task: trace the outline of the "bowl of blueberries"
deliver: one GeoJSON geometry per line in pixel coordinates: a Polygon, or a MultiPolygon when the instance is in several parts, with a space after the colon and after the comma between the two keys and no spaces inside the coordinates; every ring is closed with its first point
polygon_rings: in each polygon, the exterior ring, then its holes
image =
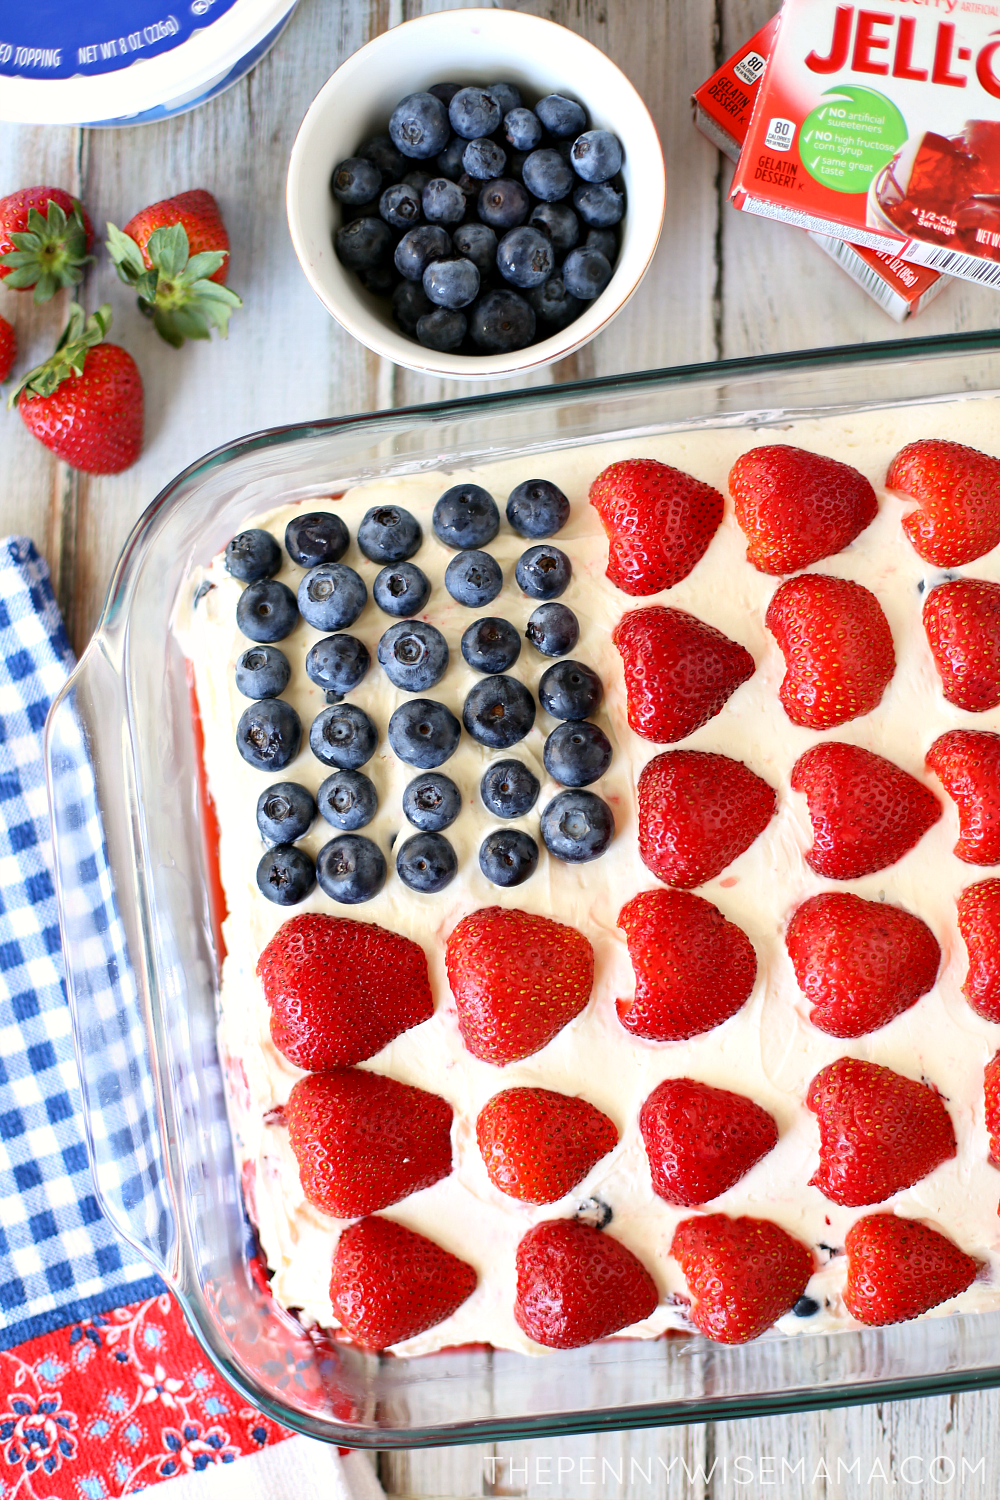
{"type": "Polygon", "coordinates": [[[330,313],[360,342],[399,365],[452,378],[503,378],[561,359],[590,340],[621,310],[638,286],[655,252],[665,209],[665,172],[659,139],[647,109],[626,76],[591,43],[553,22],[512,10],[467,10],[438,12],[394,27],[353,54],[328,80],[305,115],[292,151],[287,182],[287,211],[293,246],[310,284],[330,313]]]}

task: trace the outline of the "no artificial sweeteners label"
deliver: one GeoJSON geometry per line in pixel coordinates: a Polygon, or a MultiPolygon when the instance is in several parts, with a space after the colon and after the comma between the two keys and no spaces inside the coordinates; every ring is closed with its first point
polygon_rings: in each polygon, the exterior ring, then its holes
{"type": "Polygon", "coordinates": [[[230,10],[237,0],[185,0],[179,7],[170,0],[90,0],[85,6],[68,0],[32,0],[28,5],[5,5],[0,16],[0,76],[44,79],[49,80],[116,72],[140,60],[172,50],[230,10]]]}

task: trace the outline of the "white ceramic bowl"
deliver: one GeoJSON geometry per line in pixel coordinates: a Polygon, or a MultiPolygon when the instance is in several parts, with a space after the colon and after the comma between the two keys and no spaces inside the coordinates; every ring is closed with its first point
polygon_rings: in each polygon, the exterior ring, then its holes
{"type": "Polygon", "coordinates": [[[346,60],[321,89],[305,116],[291,152],[287,183],[287,213],[293,245],[308,280],[328,311],[357,339],[377,353],[407,368],[459,379],[496,378],[520,373],[559,359],[588,342],[617,315],[638,286],[653,256],[662,224],[666,192],[663,156],[655,126],[639,95],[624,74],[590,43],[559,25],[529,14],[495,9],[441,11],[407,22],[377,37],[346,60]],[[331,238],[340,216],[328,186],[332,168],[372,135],[386,133],[390,113],[402,97],[447,79],[464,85],[508,81],[519,86],[529,103],[553,91],[578,99],[586,107],[591,127],[611,130],[623,142],[626,212],[621,225],[621,248],[609,286],[570,325],[549,337],[510,354],[475,356],[434,352],[405,336],[393,321],[387,298],[376,298],[337,260],[331,238]]]}

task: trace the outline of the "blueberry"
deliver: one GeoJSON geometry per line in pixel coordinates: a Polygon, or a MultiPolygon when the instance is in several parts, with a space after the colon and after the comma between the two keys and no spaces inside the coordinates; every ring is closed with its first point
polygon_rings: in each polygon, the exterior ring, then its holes
{"type": "Polygon", "coordinates": [[[391,747],[400,760],[419,769],[432,769],[442,764],[454,753],[460,740],[461,726],[453,714],[441,703],[426,699],[414,699],[406,702],[396,709],[389,721],[388,736],[391,747]]]}
{"type": "Polygon", "coordinates": [[[584,132],[574,141],[570,154],[570,161],[577,175],[589,183],[604,183],[617,174],[622,164],[622,148],[617,138],[609,131],[597,129],[584,132]]]}
{"type": "Polygon", "coordinates": [[[618,251],[618,243],[615,228],[589,228],[584,244],[586,248],[595,250],[604,255],[610,265],[614,265],[618,251]]]}
{"type": "Polygon", "coordinates": [[[520,182],[508,177],[491,181],[481,189],[477,203],[477,209],[480,220],[489,227],[501,231],[512,228],[524,222],[528,215],[530,204],[528,192],[520,182]]]}
{"type": "Polygon", "coordinates": [[[284,536],[285,547],[294,562],[306,570],[327,562],[338,562],[349,546],[349,535],[347,527],[340,517],[328,512],[310,512],[295,517],[287,524],[284,536]]]}
{"type": "Polygon", "coordinates": [[[517,151],[530,152],[538,146],[542,137],[543,129],[537,115],[531,110],[521,106],[510,111],[504,116],[503,125],[504,135],[511,146],[517,151]]]}
{"type": "Polygon", "coordinates": [[[529,225],[523,225],[509,231],[500,241],[497,253],[497,265],[504,278],[519,288],[530,288],[540,285],[550,277],[556,262],[552,243],[548,236],[540,230],[529,225]]]}
{"type": "Polygon", "coordinates": [[[574,174],[559,152],[553,149],[540,149],[529,154],[524,162],[522,170],[524,185],[536,197],[547,202],[562,200],[570,194],[574,184],[574,174]]]}
{"type": "Polygon", "coordinates": [[[479,853],[479,862],[482,873],[492,883],[500,887],[513,887],[523,883],[536,871],[539,855],[537,843],[530,835],[518,829],[500,829],[490,832],[482,842],[479,853]]]}
{"type": "Polygon", "coordinates": [[[599,726],[587,721],[560,723],[547,738],[543,754],[545,768],[554,780],[567,787],[577,788],[590,785],[604,774],[611,763],[613,752],[610,742],[599,726]]]}
{"type": "Polygon", "coordinates": [[[435,174],[425,169],[420,168],[409,170],[401,180],[415,191],[421,199],[424,189],[435,174]]]}
{"type": "Polygon", "coordinates": [[[325,708],[313,721],[309,734],[310,750],[324,764],[344,770],[357,770],[369,760],[377,748],[378,736],[375,724],[363,710],[351,703],[342,703],[325,708]]]}
{"type": "Polygon", "coordinates": [[[803,1295],[793,1304],[792,1311],[796,1317],[805,1318],[814,1316],[820,1309],[820,1305],[816,1300],[809,1296],[803,1295]]]}
{"type": "Polygon", "coordinates": [[[338,630],[353,623],[361,613],[367,601],[367,589],[363,580],[355,570],[342,563],[323,563],[305,573],[298,587],[298,607],[305,621],[317,629],[327,631],[338,630]]]}
{"type": "Polygon", "coordinates": [[[427,91],[442,102],[447,108],[454,97],[460,90],[461,85],[451,82],[443,82],[431,86],[427,91]]]}
{"type": "Polygon", "coordinates": [[[587,791],[574,790],[561,792],[548,803],[541,815],[541,834],[549,853],[559,860],[570,863],[583,863],[601,856],[613,839],[615,830],[614,820],[610,807],[599,797],[587,791]]]}
{"type": "Polygon", "coordinates": [[[286,585],[274,579],[262,579],[247,585],[241,594],[237,604],[236,619],[239,630],[252,641],[268,644],[281,640],[288,636],[297,625],[299,612],[296,603],[296,597],[286,585]]]}
{"type": "Polygon", "coordinates": [[[529,479],[516,486],[509,495],[506,507],[506,518],[512,529],[520,535],[529,538],[542,538],[555,534],[566,524],[570,515],[570,506],[567,497],[553,482],[543,479],[529,479]]]}
{"type": "Polygon", "coordinates": [[[416,333],[418,340],[423,346],[439,352],[454,352],[460,348],[467,334],[468,320],[463,312],[442,307],[437,307],[420,317],[416,326],[416,333]]]}
{"type": "Polygon", "coordinates": [[[298,715],[292,706],[283,700],[268,698],[252,704],[246,709],[239,720],[236,733],[237,747],[242,758],[254,768],[268,772],[282,770],[295,759],[301,745],[301,725],[298,715]]]}
{"type": "Polygon", "coordinates": [[[583,300],[592,300],[604,290],[611,278],[612,268],[605,256],[595,249],[588,247],[578,247],[568,254],[562,266],[562,277],[567,290],[573,295],[583,300]]]}
{"type": "Polygon", "coordinates": [[[458,226],[452,237],[456,251],[475,265],[483,278],[496,268],[497,236],[488,225],[475,222],[471,222],[458,226]]]}
{"type": "Polygon", "coordinates": [[[323,892],[331,899],[341,904],[352,905],[363,903],[373,898],[383,888],[386,877],[386,861],[379,847],[364,835],[345,833],[334,838],[320,850],[316,865],[316,878],[323,892]]]}
{"type": "Polygon", "coordinates": [[[533,726],[536,711],[533,696],[519,680],[504,674],[489,675],[476,683],[467,695],[463,709],[463,722],[466,729],[476,741],[492,749],[507,749],[525,737],[533,726]]]}
{"type": "Polygon", "coordinates": [[[381,171],[383,184],[399,181],[406,171],[406,162],[387,135],[380,135],[369,139],[358,148],[357,156],[371,162],[381,171]]]}
{"type": "Polygon", "coordinates": [[[224,555],[224,565],[231,576],[245,584],[274,576],[281,568],[281,549],[272,535],[265,530],[254,528],[238,533],[227,543],[224,555]]]}
{"type": "Polygon", "coordinates": [[[468,665],[481,672],[495,674],[506,672],[516,661],[521,649],[520,638],[514,626],[504,619],[497,617],[487,617],[473,622],[464,633],[461,642],[462,654],[468,665]]]}
{"type": "Polygon", "coordinates": [[[517,759],[503,759],[490,765],[481,779],[480,788],[481,798],[486,809],[496,816],[509,819],[525,816],[535,806],[540,790],[540,782],[531,770],[517,759]]]}
{"type": "Polygon", "coordinates": [[[401,845],[396,856],[396,872],[407,887],[421,894],[434,894],[445,888],[457,874],[458,862],[452,845],[442,834],[434,832],[421,832],[409,838],[401,845]]]}
{"type": "Polygon", "coordinates": [[[465,147],[467,143],[465,139],[457,135],[452,137],[448,144],[436,159],[436,165],[442,177],[456,184],[464,169],[462,159],[465,147]]]}
{"type": "Polygon", "coordinates": [[[402,621],[388,628],[379,641],[377,657],[391,683],[407,692],[422,692],[437,683],[448,668],[449,650],[444,637],[434,626],[422,621],[402,621]]]}
{"type": "Polygon", "coordinates": [[[428,578],[417,565],[408,561],[386,566],[381,570],[374,581],[372,592],[375,603],[384,613],[397,617],[406,618],[420,612],[430,597],[431,587],[428,578]]]}
{"type": "Polygon", "coordinates": [[[432,516],[432,524],[435,535],[444,545],[456,550],[481,548],[494,539],[499,529],[500,521],[499,511],[491,495],[481,486],[474,484],[464,484],[451,487],[436,502],[432,516]]]}
{"type": "Polygon", "coordinates": [[[476,550],[467,550],[454,555],[445,572],[445,585],[449,593],[460,604],[474,608],[483,607],[497,597],[503,587],[503,575],[500,565],[490,554],[476,550]]]}
{"type": "Polygon", "coordinates": [[[478,138],[469,142],[463,153],[463,167],[470,177],[479,180],[501,179],[506,167],[506,154],[496,143],[487,138],[478,138]]]}
{"type": "Polygon", "coordinates": [[[557,139],[574,138],[586,129],[587,121],[585,112],[578,102],[557,94],[553,94],[540,99],[535,107],[535,111],[547,132],[557,139]]]}
{"type": "Polygon", "coordinates": [[[289,843],[279,844],[265,852],[258,864],[256,872],[256,883],[261,894],[271,901],[283,907],[300,903],[316,885],[316,874],[313,860],[307,852],[289,843]]]}
{"type": "Polygon", "coordinates": [[[353,690],[365,676],[370,666],[370,654],[363,641],[347,634],[339,633],[322,638],[311,647],[305,658],[305,671],[310,680],[328,694],[340,696],[353,690]]]}
{"type": "Polygon", "coordinates": [[[557,256],[561,256],[574,247],[578,241],[580,233],[579,221],[573,210],[564,202],[556,203],[540,203],[535,206],[529,218],[529,224],[537,228],[547,235],[557,256]]]}
{"type": "Polygon", "coordinates": [[[306,834],[314,821],[317,809],[315,800],[307,788],[296,782],[283,781],[274,783],[261,793],[256,806],[256,823],[263,839],[272,844],[291,844],[306,834]]]}
{"type": "Polygon", "coordinates": [[[527,301],[517,293],[506,290],[488,292],[473,306],[470,321],[471,337],[478,347],[489,353],[507,353],[523,348],[533,341],[535,333],[535,315],[527,301]]]}
{"type": "Polygon", "coordinates": [[[508,160],[507,169],[508,177],[519,183],[523,182],[523,165],[529,153],[525,151],[516,150],[508,153],[508,160]]]}
{"type": "Polygon", "coordinates": [[[376,165],[364,158],[352,157],[344,160],[334,167],[330,181],[331,193],[342,203],[354,205],[370,203],[378,194],[382,183],[382,174],[376,165]]]}
{"type": "Polygon", "coordinates": [[[501,117],[505,118],[509,113],[522,106],[522,97],[517,86],[507,82],[489,84],[486,91],[495,99],[501,110],[501,117]]]}
{"type": "Polygon", "coordinates": [[[334,244],[337,256],[349,270],[364,271],[377,267],[390,258],[393,237],[389,226],[379,217],[367,215],[342,225],[335,231],[334,244]]]}
{"type": "Polygon", "coordinates": [[[271,645],[258,645],[245,650],[237,660],[235,672],[236,687],[241,694],[251,699],[278,698],[290,681],[291,669],[286,656],[278,647],[271,645]]]}
{"type": "Polygon", "coordinates": [[[572,573],[572,566],[568,556],[550,543],[542,543],[526,550],[517,561],[515,572],[516,581],[523,592],[530,598],[542,600],[554,599],[561,595],[569,585],[572,573]]]}
{"type": "Polygon", "coordinates": [[[624,214],[624,195],[608,182],[580,184],[573,193],[573,204],[578,214],[588,226],[599,228],[607,228],[619,222],[624,214]]]}
{"type": "Polygon", "coordinates": [[[354,831],[369,824],[377,812],[378,800],[375,786],[365,774],[356,770],[337,770],[323,781],[318,790],[316,799],[319,811],[326,821],[344,831],[354,831]]]}
{"type": "Polygon", "coordinates": [[[564,656],[574,648],[579,638],[579,626],[576,616],[568,607],[557,602],[548,602],[539,606],[530,616],[525,631],[526,638],[542,654],[552,656],[564,656]]]}
{"type": "Polygon", "coordinates": [[[451,238],[445,229],[439,225],[424,224],[406,232],[395,249],[394,260],[396,268],[405,279],[420,282],[425,268],[431,261],[450,255],[452,250],[451,238]]]}
{"type": "Polygon", "coordinates": [[[358,528],[357,535],[358,546],[366,558],[381,565],[410,559],[419,549],[423,540],[423,533],[419,523],[411,513],[396,505],[383,505],[370,508],[365,514],[358,528]]]}
{"type": "Polygon", "coordinates": [[[462,807],[461,793],[455,782],[442,773],[434,771],[421,774],[412,780],[403,791],[402,808],[404,815],[411,824],[423,832],[440,832],[448,827],[457,819],[462,807]]]}
{"type": "Polygon", "coordinates": [[[398,275],[390,264],[385,264],[359,273],[359,279],[366,290],[379,297],[387,297],[392,293],[399,281],[398,275]]]}
{"type": "Polygon", "coordinates": [[[381,195],[379,202],[379,214],[391,227],[404,230],[409,229],[420,222],[422,209],[421,195],[410,185],[402,182],[389,186],[381,195]]]}
{"type": "Polygon", "coordinates": [[[425,218],[430,222],[451,225],[459,225],[465,216],[466,208],[466,196],[455,182],[441,176],[430,180],[424,189],[421,199],[421,204],[425,218]]]}
{"type": "Polygon", "coordinates": [[[437,306],[455,310],[468,306],[478,295],[480,287],[480,273],[472,261],[461,258],[430,261],[424,271],[422,284],[427,297],[437,306]]]}
{"type": "Polygon", "coordinates": [[[466,140],[492,135],[500,126],[502,115],[500,105],[492,93],[476,86],[461,88],[448,105],[448,115],[453,130],[466,140]]]}
{"type": "Polygon", "coordinates": [[[598,709],[603,698],[603,686],[597,673],[583,663],[565,658],[543,672],[538,687],[539,701],[544,710],[556,719],[567,721],[583,721],[598,709]]]}
{"type": "Polygon", "coordinates": [[[374,200],[368,204],[358,205],[341,205],[341,224],[346,225],[352,223],[356,220],[366,218],[379,218],[378,200],[374,200]]]}
{"type": "Polygon", "coordinates": [[[397,285],[392,297],[392,315],[403,331],[411,336],[415,336],[419,319],[433,311],[433,305],[427,297],[420,281],[404,280],[397,285]]]}
{"type": "Polygon", "coordinates": [[[390,118],[389,135],[394,145],[407,158],[425,159],[435,156],[443,150],[449,138],[448,111],[443,103],[432,94],[418,92],[407,96],[396,106],[390,118]]]}

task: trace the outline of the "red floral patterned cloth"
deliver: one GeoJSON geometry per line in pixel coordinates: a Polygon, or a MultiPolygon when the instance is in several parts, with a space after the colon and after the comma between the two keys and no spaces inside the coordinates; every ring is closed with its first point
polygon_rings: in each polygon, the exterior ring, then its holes
{"type": "Polygon", "coordinates": [[[212,1368],[189,1330],[182,1311],[169,1292],[45,1334],[0,1354],[0,1498],[8,1500],[99,1500],[128,1495],[173,1476],[232,1461],[292,1435],[289,1431],[244,1403],[212,1368]]]}

